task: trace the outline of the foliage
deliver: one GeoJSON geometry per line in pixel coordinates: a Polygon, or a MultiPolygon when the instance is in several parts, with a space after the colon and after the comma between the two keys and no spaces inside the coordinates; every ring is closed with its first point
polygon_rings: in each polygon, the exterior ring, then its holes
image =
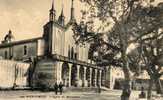
{"type": "MultiPolygon", "coordinates": [[[[90,52],[92,52],[92,58],[96,58],[97,59],[92,59],[103,65],[106,65],[121,66],[123,69],[126,81],[126,84],[124,84],[125,88],[123,90],[121,98],[123,100],[128,100],[131,92],[130,84],[131,80],[131,75],[130,71],[137,72],[135,73],[139,74],[139,70],[138,72],[137,69],[143,68],[148,65],[147,64],[142,62],[144,61],[143,58],[148,58],[149,60],[148,61],[152,60],[150,64],[154,64],[153,59],[157,59],[152,54],[150,57],[152,50],[148,51],[150,47],[146,45],[146,41],[151,41],[152,41],[161,36],[162,36],[162,32],[159,34],[157,34],[158,30],[162,30],[163,24],[163,17],[161,14],[163,8],[162,4],[160,4],[156,7],[152,6],[151,3],[155,1],[154,0],[150,0],[150,2],[147,0],[79,0],[89,5],[90,9],[83,14],[88,14],[89,18],[92,18],[91,22],[96,20],[97,19],[102,22],[101,26],[95,32],[95,28],[92,33],[92,26],[91,28],[91,32],[88,31],[88,23],[77,24],[77,22],[74,26],[74,38],[76,39],[77,43],[81,43],[90,42],[92,43],[90,52]],[[135,51],[137,50],[136,57],[133,52],[131,53],[130,48],[129,48],[132,44],[136,46],[136,43],[138,47],[135,51]],[[103,32],[99,32],[100,29],[103,29],[100,31],[106,31],[104,30],[108,27],[112,27],[110,29],[105,32],[107,36],[107,41],[106,41],[102,38],[104,34],[102,34],[103,32]],[[142,47],[143,44],[143,49],[142,47]]],[[[151,70],[150,66],[147,69],[149,68],[151,70]]],[[[148,43],[151,44],[150,42],[148,43]]]]}
{"type": "MultiPolygon", "coordinates": [[[[82,0],[80,1],[85,2],[90,5],[90,9],[87,13],[91,12],[91,15],[87,15],[95,19],[97,18],[101,21],[105,23],[109,23],[110,22],[110,18],[112,18],[113,22],[113,26],[110,30],[106,32],[108,39],[107,41],[104,41],[103,37],[103,33],[94,32],[90,32],[88,31],[87,22],[85,26],[84,22],[75,25],[74,32],[76,33],[74,36],[77,42],[79,43],[90,42],[90,40],[92,44],[90,49],[90,53],[89,53],[91,58],[95,58],[97,59],[92,59],[97,61],[101,64],[110,65],[122,66],[122,59],[118,56],[122,56],[122,49],[123,47],[128,48],[129,45],[133,43],[139,43],[140,39],[146,40],[150,40],[156,37],[154,31],[157,31],[162,25],[160,14],[161,8],[159,7],[154,7],[151,5],[143,6],[141,3],[144,1],[136,0],[121,0],[123,1],[117,0],[82,0]],[[115,4],[121,6],[121,9],[115,8],[115,4]],[[93,57],[95,52],[98,52],[98,57],[93,57]],[[124,5],[120,5],[120,3],[126,4],[124,5]],[[125,39],[123,41],[123,43],[121,39],[125,39]],[[94,11],[93,15],[92,11],[94,11]],[[153,37],[148,37],[151,36],[153,37]]],[[[133,61],[134,58],[128,57],[132,60],[129,61],[133,61]]],[[[111,24],[106,24],[109,26],[111,24]]]]}

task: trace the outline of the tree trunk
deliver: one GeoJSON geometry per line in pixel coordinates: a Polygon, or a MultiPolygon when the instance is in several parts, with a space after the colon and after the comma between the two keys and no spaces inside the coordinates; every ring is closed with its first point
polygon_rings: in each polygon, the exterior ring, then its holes
{"type": "MultiPolygon", "coordinates": [[[[131,77],[130,70],[129,66],[128,59],[126,52],[128,47],[128,42],[126,38],[127,38],[126,30],[126,26],[125,28],[124,26],[126,22],[127,21],[123,20],[122,23],[116,23],[119,24],[118,31],[119,29],[119,36],[121,48],[122,59],[123,65],[123,69],[125,80],[124,85],[123,83],[123,88],[121,96],[121,100],[129,100],[131,92],[131,77]]],[[[118,22],[117,20],[116,22],[118,22]]]]}
{"type": "Polygon", "coordinates": [[[151,77],[149,84],[148,90],[147,97],[148,100],[151,100],[152,94],[153,81],[153,79],[151,77]]]}
{"type": "Polygon", "coordinates": [[[156,84],[156,90],[157,94],[163,94],[163,90],[161,82],[159,78],[157,79],[156,80],[155,86],[156,84]]]}
{"type": "Polygon", "coordinates": [[[122,93],[121,98],[121,100],[129,100],[131,92],[131,79],[130,70],[127,58],[126,54],[123,50],[122,54],[123,64],[123,69],[125,80],[122,93]]]}
{"type": "Polygon", "coordinates": [[[131,81],[129,80],[125,80],[123,89],[121,97],[121,100],[129,100],[131,92],[131,83],[130,85],[131,81]]]}

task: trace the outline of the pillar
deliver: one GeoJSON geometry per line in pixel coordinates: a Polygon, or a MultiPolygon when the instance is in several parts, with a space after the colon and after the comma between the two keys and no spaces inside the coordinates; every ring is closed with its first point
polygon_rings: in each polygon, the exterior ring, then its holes
{"type": "Polygon", "coordinates": [[[102,74],[102,70],[99,70],[99,81],[98,79],[99,83],[100,88],[101,87],[101,83],[102,77],[101,79],[102,74]]]}
{"type": "Polygon", "coordinates": [[[89,83],[90,88],[92,85],[92,68],[90,68],[90,75],[89,73],[90,77],[88,78],[90,78],[89,83]]]}
{"type": "Polygon", "coordinates": [[[72,68],[72,64],[69,64],[69,75],[68,84],[69,82],[68,86],[71,87],[71,74],[72,68]]]}
{"type": "Polygon", "coordinates": [[[84,75],[82,76],[84,76],[83,80],[84,84],[84,87],[87,86],[86,73],[87,67],[84,67],[84,75]]]}
{"type": "Polygon", "coordinates": [[[57,83],[63,82],[62,81],[62,76],[61,78],[62,74],[62,68],[63,62],[58,62],[56,67],[57,69],[56,73],[57,71],[56,77],[57,83]]]}

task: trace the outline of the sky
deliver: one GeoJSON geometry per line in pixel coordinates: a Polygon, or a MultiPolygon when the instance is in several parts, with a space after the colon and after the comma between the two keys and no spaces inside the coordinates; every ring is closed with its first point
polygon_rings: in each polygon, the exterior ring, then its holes
{"type": "MultiPolygon", "coordinates": [[[[2,41],[2,40],[10,28],[15,38],[15,40],[19,40],[31,38],[38,37],[42,36],[43,32],[43,27],[49,19],[49,11],[52,5],[52,0],[0,0],[0,41],[2,41]]],[[[65,17],[66,15],[66,22],[68,22],[70,16],[71,0],[54,0],[54,6],[56,11],[57,19],[60,14],[63,6],[64,12],[65,17]]],[[[80,19],[81,14],[80,11],[82,9],[75,9],[75,15],[76,19],[80,19]]],[[[79,0],[74,0],[75,8],[78,8],[80,3],[79,0]]]]}
{"type": "MultiPolygon", "coordinates": [[[[9,29],[11,29],[15,38],[15,40],[29,39],[30,38],[38,37],[42,36],[43,32],[43,26],[49,19],[49,11],[51,7],[52,3],[52,0],[0,0],[0,41],[2,41],[2,40],[9,29]]],[[[66,15],[66,22],[68,22],[70,16],[71,0],[54,0],[54,4],[56,11],[57,19],[60,14],[63,6],[64,12],[65,17],[66,15]]],[[[80,21],[81,17],[80,9],[87,9],[86,6],[85,6],[78,1],[80,0],[74,0],[75,12],[75,16],[78,21],[80,21]]],[[[160,2],[162,0],[156,0],[156,2],[160,2]]]]}

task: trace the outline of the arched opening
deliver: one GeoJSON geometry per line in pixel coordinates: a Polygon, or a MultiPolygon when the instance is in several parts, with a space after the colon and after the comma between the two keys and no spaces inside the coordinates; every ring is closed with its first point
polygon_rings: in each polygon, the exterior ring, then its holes
{"type": "Polygon", "coordinates": [[[121,81],[117,79],[115,80],[114,89],[122,89],[121,86],[120,82],[121,84],[121,81]]]}
{"type": "Polygon", "coordinates": [[[71,86],[75,86],[76,88],[77,84],[76,82],[77,80],[76,81],[77,73],[77,66],[75,65],[72,66],[71,75],[71,86]]]}
{"type": "Polygon", "coordinates": [[[92,69],[92,83],[91,81],[93,87],[94,85],[95,87],[95,69],[92,69]]]}
{"type": "Polygon", "coordinates": [[[104,70],[102,70],[101,81],[101,85],[104,86],[105,86],[105,74],[104,70]]]}
{"type": "Polygon", "coordinates": [[[63,83],[64,86],[68,86],[69,82],[69,68],[68,63],[63,63],[62,66],[62,75],[61,75],[63,83]]]}
{"type": "Polygon", "coordinates": [[[82,84],[81,82],[82,86],[84,86],[84,67],[82,65],[80,68],[79,78],[82,80],[82,84]]]}
{"type": "Polygon", "coordinates": [[[90,87],[91,86],[90,81],[90,68],[87,68],[86,73],[86,79],[88,82],[88,87],[90,87]]]}
{"type": "Polygon", "coordinates": [[[100,71],[98,69],[97,74],[97,83],[96,81],[97,85],[98,87],[99,85],[99,83],[100,79],[99,81],[100,77],[100,71]]]}

